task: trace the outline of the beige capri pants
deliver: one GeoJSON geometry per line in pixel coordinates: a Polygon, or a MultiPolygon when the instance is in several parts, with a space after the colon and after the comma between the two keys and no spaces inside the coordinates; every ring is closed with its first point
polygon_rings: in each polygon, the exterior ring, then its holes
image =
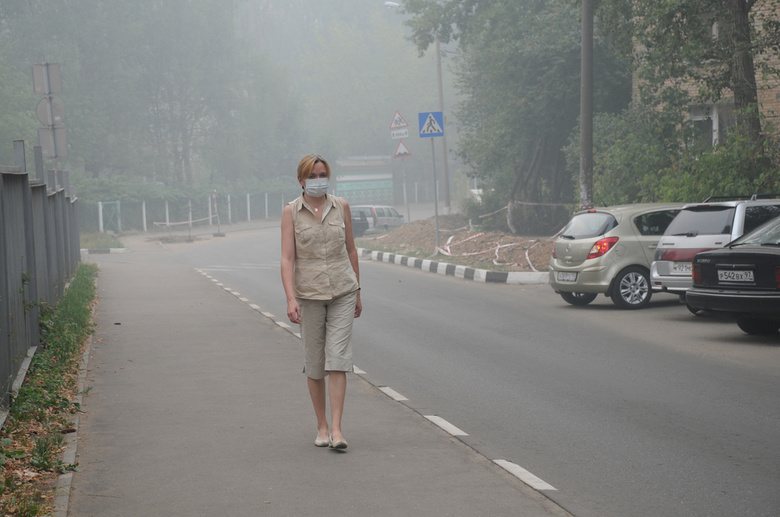
{"type": "Polygon", "coordinates": [[[353,364],[351,336],[357,297],[356,291],[330,300],[319,300],[297,299],[301,310],[301,335],[304,347],[305,357],[304,373],[311,379],[322,379],[326,376],[328,371],[336,371],[353,372],[353,364]]]}

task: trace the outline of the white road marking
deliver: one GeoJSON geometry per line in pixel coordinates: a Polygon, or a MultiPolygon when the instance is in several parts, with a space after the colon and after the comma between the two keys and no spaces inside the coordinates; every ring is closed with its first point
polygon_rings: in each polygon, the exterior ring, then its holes
{"type": "Polygon", "coordinates": [[[392,398],[397,401],[401,401],[410,400],[391,388],[384,386],[386,387],[379,387],[380,392],[381,391],[392,398]]]}
{"type": "Polygon", "coordinates": [[[533,474],[514,463],[501,459],[496,459],[494,462],[525,483],[536,490],[541,490],[556,491],[558,490],[533,474]]]}
{"type": "Polygon", "coordinates": [[[213,265],[205,266],[199,269],[210,271],[226,271],[249,270],[260,270],[275,269],[279,267],[279,265],[275,263],[273,264],[249,264],[229,265],[231,266],[223,265],[213,265]]]}
{"type": "Polygon", "coordinates": [[[468,436],[468,434],[463,431],[442,418],[434,415],[424,415],[424,417],[444,430],[454,436],[468,436]]]}
{"type": "MultiPolygon", "coordinates": [[[[501,459],[497,459],[493,461],[523,482],[536,490],[556,491],[558,490],[525,469],[514,463],[501,459]]],[[[262,311],[261,307],[240,296],[240,293],[236,292],[220,283],[217,279],[212,277],[200,269],[195,269],[199,272],[227,291],[236,296],[243,302],[248,304],[252,308],[271,320],[280,327],[289,330],[293,328],[290,325],[281,321],[276,321],[272,313],[262,311]]],[[[468,434],[442,418],[434,415],[424,415],[424,417],[439,427],[453,436],[468,436],[468,434]]],[[[378,389],[398,402],[410,400],[391,388],[385,386],[378,389]]],[[[366,372],[356,366],[352,366],[355,374],[366,374],[366,372]]],[[[301,339],[300,332],[291,332],[293,335],[301,339]]],[[[231,268],[226,268],[222,270],[227,270],[231,268]]]]}

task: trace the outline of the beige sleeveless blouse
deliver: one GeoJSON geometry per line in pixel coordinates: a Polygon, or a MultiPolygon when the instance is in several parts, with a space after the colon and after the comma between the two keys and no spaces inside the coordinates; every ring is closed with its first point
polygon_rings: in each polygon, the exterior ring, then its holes
{"type": "Polygon", "coordinates": [[[321,222],[307,201],[301,196],[290,203],[295,235],[296,252],[294,270],[294,283],[296,298],[316,300],[326,300],[333,299],[358,289],[358,283],[346,249],[346,229],[344,209],[341,198],[326,194],[327,198],[322,208],[326,213],[321,222]]]}

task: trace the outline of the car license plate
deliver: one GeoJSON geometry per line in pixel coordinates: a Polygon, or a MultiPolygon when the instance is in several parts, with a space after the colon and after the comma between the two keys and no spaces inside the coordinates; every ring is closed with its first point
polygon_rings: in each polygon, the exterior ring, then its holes
{"type": "Polygon", "coordinates": [[[558,281],[565,282],[575,282],[577,279],[577,272],[559,272],[558,271],[557,276],[558,281]]]}
{"type": "Polygon", "coordinates": [[[679,275],[690,275],[692,271],[692,267],[691,263],[686,262],[684,263],[673,263],[671,270],[672,274],[679,275]]]}
{"type": "Polygon", "coordinates": [[[718,280],[722,282],[753,282],[754,278],[753,271],[739,270],[718,270],[718,280]]]}

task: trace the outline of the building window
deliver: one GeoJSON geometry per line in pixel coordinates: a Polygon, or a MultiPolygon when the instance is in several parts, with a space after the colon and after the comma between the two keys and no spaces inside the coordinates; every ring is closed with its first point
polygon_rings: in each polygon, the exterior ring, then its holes
{"type": "Polygon", "coordinates": [[[728,105],[720,105],[710,104],[708,105],[699,105],[689,107],[688,117],[692,124],[694,133],[693,136],[694,141],[705,147],[711,147],[719,143],[724,143],[728,137],[728,133],[735,125],[735,120],[732,107],[728,105]]]}

